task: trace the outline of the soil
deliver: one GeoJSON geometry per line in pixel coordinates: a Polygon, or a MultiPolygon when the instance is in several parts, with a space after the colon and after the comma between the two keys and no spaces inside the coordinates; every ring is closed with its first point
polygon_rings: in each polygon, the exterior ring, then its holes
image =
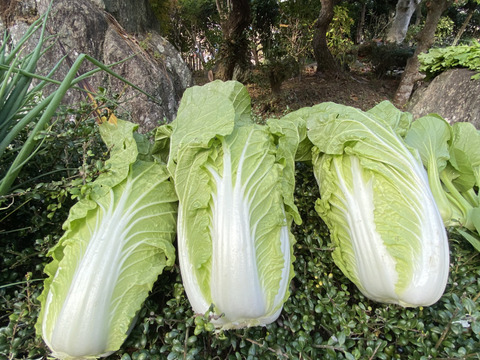
{"type": "MultiPolygon", "coordinates": [[[[399,83],[399,77],[389,77],[379,78],[371,72],[349,72],[335,78],[329,78],[317,73],[305,71],[299,76],[283,81],[279,94],[273,94],[269,86],[255,83],[246,84],[251,98],[254,114],[260,118],[280,117],[291,111],[329,101],[362,109],[367,110],[384,100],[392,100],[399,83]]],[[[195,83],[199,85],[207,81],[195,76],[195,83]]]]}
{"type": "Polygon", "coordinates": [[[283,83],[279,94],[274,95],[269,89],[252,83],[247,86],[249,92],[252,99],[252,105],[255,113],[262,118],[281,116],[286,113],[301,108],[329,101],[362,109],[367,110],[384,100],[392,101],[399,82],[398,78],[387,78],[379,79],[372,74],[358,74],[352,73],[346,74],[339,78],[327,78],[315,73],[305,73],[300,77],[296,77],[288,80],[283,83]]]}

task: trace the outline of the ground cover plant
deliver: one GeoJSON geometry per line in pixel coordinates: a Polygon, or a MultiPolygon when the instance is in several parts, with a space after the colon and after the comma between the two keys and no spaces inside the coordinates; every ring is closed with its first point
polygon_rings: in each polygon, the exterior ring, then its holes
{"type": "Polygon", "coordinates": [[[466,68],[476,72],[472,77],[472,80],[476,80],[480,79],[480,57],[480,42],[473,40],[471,44],[465,45],[449,46],[442,48],[432,48],[427,53],[419,54],[420,65],[420,71],[425,73],[428,79],[431,79],[445,71],[452,68],[466,68]]]}

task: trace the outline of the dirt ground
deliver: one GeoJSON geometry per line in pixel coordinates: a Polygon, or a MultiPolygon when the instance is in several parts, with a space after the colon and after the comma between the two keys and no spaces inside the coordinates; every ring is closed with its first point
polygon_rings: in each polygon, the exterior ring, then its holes
{"type": "Polygon", "coordinates": [[[278,95],[273,95],[269,88],[250,83],[247,87],[251,97],[254,111],[258,116],[265,117],[280,116],[290,111],[324,102],[330,101],[359,108],[363,110],[367,110],[384,100],[392,100],[400,79],[389,78],[379,79],[372,75],[349,73],[338,79],[328,79],[314,73],[306,73],[299,77],[295,77],[284,82],[278,95]]]}
{"type": "MultiPolygon", "coordinates": [[[[303,107],[310,106],[323,102],[330,101],[359,108],[363,110],[367,110],[384,100],[392,100],[399,82],[399,78],[385,78],[379,79],[371,73],[363,73],[349,72],[338,78],[330,79],[312,72],[305,72],[298,76],[284,81],[279,94],[272,94],[270,88],[265,84],[252,83],[247,85],[252,101],[253,110],[256,116],[265,119],[271,117],[279,117],[289,112],[303,107]]],[[[195,83],[201,85],[206,82],[206,78],[195,77],[195,83]]]]}

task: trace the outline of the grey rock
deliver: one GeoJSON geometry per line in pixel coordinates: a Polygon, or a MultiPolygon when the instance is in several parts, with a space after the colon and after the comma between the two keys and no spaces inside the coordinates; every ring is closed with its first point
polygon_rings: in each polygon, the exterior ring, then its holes
{"type": "MultiPolygon", "coordinates": [[[[55,75],[56,79],[62,80],[72,64],[82,52],[107,65],[129,58],[111,69],[137,86],[151,96],[147,97],[136,90],[104,72],[100,72],[89,78],[88,82],[95,91],[102,87],[110,98],[115,96],[117,103],[116,116],[140,124],[140,131],[151,130],[163,121],[171,121],[175,118],[181,96],[186,88],[192,85],[192,76],[190,71],[177,50],[157,32],[154,19],[149,18],[145,9],[149,0],[108,1],[96,0],[55,0],[48,18],[47,26],[53,45],[49,51],[45,53],[36,72],[45,75],[66,53],[68,56],[55,75]],[[108,10],[110,9],[120,18],[115,18],[108,10]],[[122,24],[129,28],[130,33],[122,24]]],[[[17,18],[7,26],[14,42],[21,38],[30,23],[35,19],[32,15],[28,22],[21,18],[17,18]]],[[[21,9],[31,9],[34,5],[38,15],[45,12],[50,0],[21,0],[21,9]]],[[[74,104],[86,99],[86,94],[78,90],[69,90],[63,102],[74,104]]],[[[96,67],[86,60],[80,68],[79,73],[84,73],[96,67]]],[[[3,21],[0,28],[6,25],[3,21]]]]}
{"type": "Polygon", "coordinates": [[[97,2],[103,2],[104,4],[102,8],[116,18],[122,27],[129,33],[144,33],[153,30],[158,31],[160,27],[158,22],[154,15],[149,5],[149,0],[130,0],[126,1],[124,0],[120,1],[116,0],[105,0],[101,1],[97,0],[97,2]]]}
{"type": "Polygon", "coordinates": [[[416,118],[432,113],[436,113],[443,117],[451,123],[460,122],[471,122],[478,129],[480,129],[480,80],[472,80],[471,77],[476,73],[467,69],[451,69],[434,78],[429,84],[416,90],[409,103],[407,110],[411,112],[416,118]]]}

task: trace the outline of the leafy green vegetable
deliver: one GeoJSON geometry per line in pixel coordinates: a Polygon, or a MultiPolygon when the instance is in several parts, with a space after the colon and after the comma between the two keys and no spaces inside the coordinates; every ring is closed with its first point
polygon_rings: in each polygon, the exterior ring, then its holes
{"type": "Polygon", "coordinates": [[[169,167],[179,199],[178,238],[178,250],[183,283],[190,302],[196,313],[205,314],[214,303],[213,323],[220,328],[233,328],[268,324],[277,318],[288,295],[288,286],[293,275],[293,257],[292,250],[294,239],[290,231],[291,220],[301,221],[293,200],[294,182],[294,157],[300,139],[296,124],[290,121],[271,120],[266,127],[254,124],[251,119],[250,99],[246,90],[240,83],[215,81],[205,86],[188,88],[183,96],[176,120],[172,124],[160,129],[157,139],[163,141],[171,129],[169,167]]]}
{"type": "Polygon", "coordinates": [[[437,115],[429,115],[418,119],[413,123],[405,138],[406,143],[418,149],[424,165],[427,169],[431,188],[444,222],[446,226],[451,226],[458,230],[474,247],[478,248],[480,229],[480,198],[478,192],[480,184],[480,134],[471,123],[457,122],[450,126],[444,119],[437,115]],[[468,231],[477,233],[468,233],[468,231]]]}
{"type": "Polygon", "coordinates": [[[384,101],[367,111],[367,113],[371,114],[382,120],[388,124],[394,131],[399,137],[404,137],[410,127],[413,117],[411,113],[399,111],[390,101],[384,101]]]}
{"type": "Polygon", "coordinates": [[[450,157],[448,144],[452,136],[451,126],[443,119],[434,115],[429,115],[418,120],[413,123],[405,138],[407,144],[417,149],[428,174],[429,184],[445,225],[450,226],[458,224],[454,213],[458,212],[458,208],[450,203],[440,181],[440,175],[446,168],[447,162],[450,157]]]}
{"type": "Polygon", "coordinates": [[[50,252],[53,260],[44,270],[49,276],[45,281],[45,287],[40,299],[42,308],[37,325],[37,330],[56,357],[64,359],[91,358],[108,355],[119,348],[128,334],[136,315],[158,276],[166,266],[172,266],[175,258],[175,251],[172,242],[175,233],[177,204],[177,198],[165,166],[158,163],[137,160],[138,150],[133,135],[136,125],[119,120],[117,125],[103,123],[100,127],[102,137],[108,147],[112,147],[110,159],[106,162],[111,170],[99,176],[92,186],[91,193],[71,208],[69,216],[64,225],[65,234],[50,252]]]}
{"type": "MultiPolygon", "coordinates": [[[[442,220],[429,187],[426,173],[420,161],[397,134],[406,132],[409,116],[383,103],[368,112],[363,112],[357,109],[332,103],[324,103],[310,108],[307,120],[308,136],[313,144],[313,165],[321,196],[316,203],[316,209],[329,228],[335,247],[333,254],[334,261],[346,276],[355,283],[365,296],[380,302],[397,303],[403,306],[423,306],[435,303],[442,296],[448,278],[449,260],[448,242],[442,220]],[[386,113],[390,115],[388,121],[382,120],[386,113]]],[[[300,114],[304,119],[306,109],[300,114]]]]}

